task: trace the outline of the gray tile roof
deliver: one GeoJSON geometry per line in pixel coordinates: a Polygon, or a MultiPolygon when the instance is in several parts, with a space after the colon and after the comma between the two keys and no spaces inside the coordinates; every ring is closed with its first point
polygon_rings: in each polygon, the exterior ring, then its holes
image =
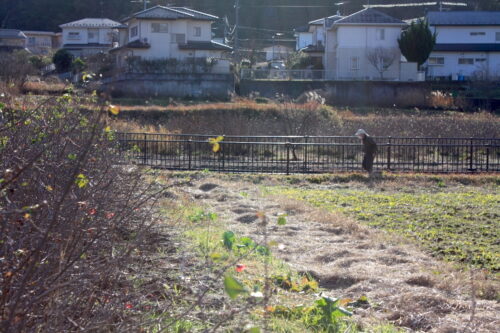
{"type": "Polygon", "coordinates": [[[453,11],[451,12],[429,12],[427,15],[427,19],[430,25],[500,25],[500,11],[493,12],[481,11],[453,11]]]}
{"type": "Polygon", "coordinates": [[[22,31],[14,29],[0,29],[0,38],[7,39],[25,39],[27,38],[25,34],[22,31]]]}
{"type": "Polygon", "coordinates": [[[473,43],[467,44],[436,44],[433,49],[433,52],[500,52],[500,44],[490,43],[483,44],[481,43],[473,43]]]}
{"type": "Polygon", "coordinates": [[[172,20],[181,19],[204,20],[213,21],[218,19],[218,17],[190,9],[182,7],[165,7],[159,5],[134,14],[130,17],[125,19],[124,22],[132,18],[145,19],[163,19],[172,20]]]}
{"type": "Polygon", "coordinates": [[[343,18],[343,16],[338,15],[335,15],[319,19],[309,22],[309,25],[324,25],[326,19],[327,25],[327,26],[331,26],[332,23],[337,21],[343,18]]]}
{"type": "Polygon", "coordinates": [[[126,28],[126,26],[118,22],[105,18],[87,18],[67,23],[60,25],[61,28],[126,28]]]}
{"type": "Polygon", "coordinates": [[[335,25],[348,24],[378,24],[383,25],[387,24],[394,25],[406,25],[406,23],[402,21],[372,8],[367,8],[362,10],[345,17],[339,20],[334,23],[335,25]]]}

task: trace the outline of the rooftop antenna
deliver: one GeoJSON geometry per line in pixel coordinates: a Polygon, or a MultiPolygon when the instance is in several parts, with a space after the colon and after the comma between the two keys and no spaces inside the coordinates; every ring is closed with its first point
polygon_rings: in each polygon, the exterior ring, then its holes
{"type": "Polygon", "coordinates": [[[135,0],[130,2],[135,3],[143,3],[144,7],[144,10],[148,9],[147,8],[147,4],[151,1],[145,0],[135,0]]]}

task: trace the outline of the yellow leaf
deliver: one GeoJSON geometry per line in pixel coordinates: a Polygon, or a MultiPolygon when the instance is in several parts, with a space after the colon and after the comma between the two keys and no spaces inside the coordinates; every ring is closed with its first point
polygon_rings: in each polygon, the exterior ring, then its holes
{"type": "Polygon", "coordinates": [[[114,105],[109,105],[108,108],[109,112],[110,112],[114,115],[118,115],[120,112],[120,108],[118,106],[114,105]]]}
{"type": "Polygon", "coordinates": [[[213,145],[212,149],[214,153],[218,152],[220,149],[220,144],[216,142],[213,144],[213,145]]]}
{"type": "Polygon", "coordinates": [[[53,191],[53,187],[49,185],[47,187],[46,185],[46,190],[50,192],[53,191]]]}
{"type": "Polygon", "coordinates": [[[112,127],[108,126],[103,130],[107,133],[111,132],[111,128],[112,127]]]}
{"type": "Polygon", "coordinates": [[[30,218],[32,216],[28,213],[24,214],[24,219],[26,219],[26,220],[30,218]]]}
{"type": "Polygon", "coordinates": [[[218,136],[215,140],[217,141],[215,142],[220,142],[224,140],[224,137],[222,136],[218,136]]]}

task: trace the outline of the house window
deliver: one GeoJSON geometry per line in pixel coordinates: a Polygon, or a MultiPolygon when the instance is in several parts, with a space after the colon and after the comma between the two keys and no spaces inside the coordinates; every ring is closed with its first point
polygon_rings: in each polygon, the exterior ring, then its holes
{"type": "Polygon", "coordinates": [[[360,67],[359,61],[359,57],[351,57],[350,60],[350,69],[353,70],[359,70],[359,65],[360,67]]]}
{"type": "Polygon", "coordinates": [[[385,29],[376,29],[376,39],[379,40],[385,40],[385,29]]]}
{"type": "Polygon", "coordinates": [[[34,37],[29,37],[28,40],[28,45],[31,46],[35,46],[36,44],[36,38],[34,37]]]}
{"type": "Polygon", "coordinates": [[[500,42],[500,32],[496,32],[495,35],[495,40],[498,42],[500,42]]]}
{"type": "Polygon", "coordinates": [[[94,32],[90,32],[89,30],[88,35],[88,39],[92,39],[96,38],[96,33],[94,32]]]}
{"type": "Polygon", "coordinates": [[[477,63],[482,63],[486,61],[486,58],[476,58],[475,61],[477,63]]]}
{"type": "Polygon", "coordinates": [[[201,27],[194,27],[194,37],[201,37],[201,27]]]}
{"type": "Polygon", "coordinates": [[[444,65],[444,57],[429,57],[428,60],[428,65],[444,65]]]}
{"type": "Polygon", "coordinates": [[[132,37],[136,37],[138,34],[138,26],[135,26],[131,28],[130,32],[130,36],[132,37]]]}
{"type": "Polygon", "coordinates": [[[80,32],[69,32],[68,35],[68,39],[71,40],[80,40],[81,36],[80,37],[80,32]]]}
{"type": "Polygon", "coordinates": [[[151,26],[151,31],[154,33],[168,33],[168,23],[152,23],[151,26]]]}
{"type": "Polygon", "coordinates": [[[474,63],[474,59],[472,58],[459,58],[458,60],[458,64],[461,65],[472,65],[474,63]]]}
{"type": "Polygon", "coordinates": [[[470,32],[470,36],[485,36],[485,32],[470,32]]]}
{"type": "Polygon", "coordinates": [[[184,44],[185,44],[186,37],[185,39],[185,34],[172,34],[171,37],[171,43],[184,44]]]}

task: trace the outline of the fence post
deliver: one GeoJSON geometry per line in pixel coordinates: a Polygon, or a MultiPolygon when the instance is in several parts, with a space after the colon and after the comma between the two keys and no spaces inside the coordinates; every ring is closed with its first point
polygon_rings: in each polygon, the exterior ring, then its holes
{"type": "Polygon", "coordinates": [[[286,151],[287,155],[286,164],[286,175],[289,175],[290,153],[290,146],[291,146],[290,142],[287,142],[286,145],[286,151]]]}
{"type": "Polygon", "coordinates": [[[490,145],[487,145],[486,150],[486,171],[489,171],[489,161],[490,149],[490,145]]]}
{"type": "Polygon", "coordinates": [[[470,150],[469,152],[470,156],[469,167],[469,171],[474,171],[473,168],[473,139],[471,136],[470,141],[470,150]]]}
{"type": "Polygon", "coordinates": [[[304,154],[303,171],[306,172],[307,172],[308,154],[308,140],[309,136],[304,136],[304,144],[305,142],[304,150],[304,154]]]}
{"type": "Polygon", "coordinates": [[[192,141],[190,138],[188,141],[188,170],[191,170],[192,164],[192,141]]]}
{"type": "Polygon", "coordinates": [[[144,146],[143,163],[145,165],[147,165],[147,135],[145,132],[143,136],[144,146]]]}
{"type": "Polygon", "coordinates": [[[390,170],[391,168],[391,141],[392,137],[390,137],[388,138],[387,149],[387,169],[390,170]]]}
{"type": "MultiPolygon", "coordinates": [[[[225,151],[223,143],[223,141],[221,141],[220,144],[221,153],[222,157],[222,171],[226,170],[225,169],[225,151]]],[[[225,135],[224,136],[225,138],[225,135]]]]}

